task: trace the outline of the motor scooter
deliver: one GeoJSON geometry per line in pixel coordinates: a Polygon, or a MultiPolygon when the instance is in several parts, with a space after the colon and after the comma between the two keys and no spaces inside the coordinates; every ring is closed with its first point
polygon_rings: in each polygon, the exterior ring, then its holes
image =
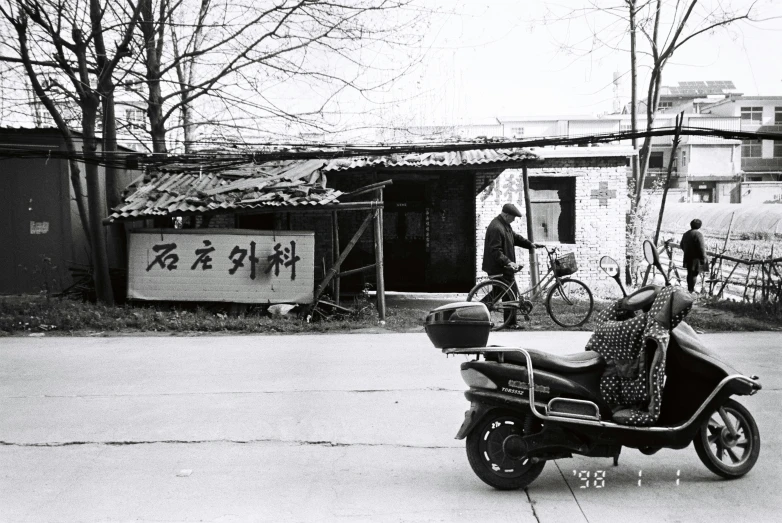
{"type": "MultiPolygon", "coordinates": [[[[523,489],[538,477],[547,461],[580,455],[594,457],[612,457],[616,466],[622,447],[636,448],[648,456],[663,448],[684,449],[692,442],[701,461],[710,471],[725,478],[739,478],[751,470],[760,455],[760,435],[752,414],[731,396],[752,395],[762,389],[758,377],[741,374],[704,345],[684,319],[694,301],[685,289],[678,287],[650,285],[627,294],[619,277],[619,264],[609,257],[603,257],[599,266],[621,286],[623,296],[598,316],[597,325],[586,351],[560,356],[534,349],[486,345],[490,325],[488,312],[482,303],[464,302],[438,307],[427,316],[426,331],[434,345],[446,354],[472,355],[476,358],[461,364],[461,376],[469,387],[464,396],[472,403],[455,438],[466,439],[467,458],[477,477],[498,490],[523,489]],[[646,325],[635,347],[639,353],[623,360],[627,347],[619,347],[618,352],[605,349],[613,339],[630,337],[632,326],[646,325]],[[621,396],[613,395],[624,384],[630,396],[642,399],[622,405],[621,396]],[[636,367],[627,374],[626,361],[633,361],[636,367]]],[[[648,240],[644,245],[644,257],[666,278],[654,246],[648,240]]]]}

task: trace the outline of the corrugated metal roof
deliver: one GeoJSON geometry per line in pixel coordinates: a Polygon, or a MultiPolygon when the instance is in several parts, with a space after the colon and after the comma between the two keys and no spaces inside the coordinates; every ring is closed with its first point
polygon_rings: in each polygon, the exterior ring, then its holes
{"type": "Polygon", "coordinates": [[[126,190],[124,201],[109,217],[109,221],[194,212],[205,212],[226,209],[248,209],[283,206],[291,207],[321,205],[335,202],[342,192],[332,188],[325,187],[326,179],[321,170],[325,164],[324,160],[270,162],[263,164],[232,165],[223,171],[203,173],[194,170],[193,166],[171,166],[152,175],[137,179],[126,190]]]}
{"type": "Polygon", "coordinates": [[[539,158],[536,154],[524,149],[435,152],[340,158],[329,160],[318,159],[277,161],[261,163],[237,163],[235,158],[222,160],[218,158],[200,165],[186,164],[170,164],[150,175],[137,179],[126,190],[124,202],[109,217],[108,221],[194,212],[284,206],[292,207],[320,205],[335,203],[342,192],[326,186],[326,174],[330,173],[370,168],[378,168],[406,170],[427,167],[456,167],[506,163],[539,158]]]}
{"type": "Polygon", "coordinates": [[[491,150],[479,150],[417,153],[409,154],[396,154],[384,156],[375,156],[340,158],[329,161],[323,170],[327,172],[332,172],[371,168],[396,169],[412,169],[426,167],[452,167],[475,166],[490,164],[539,159],[537,155],[526,149],[513,149],[491,150]]]}

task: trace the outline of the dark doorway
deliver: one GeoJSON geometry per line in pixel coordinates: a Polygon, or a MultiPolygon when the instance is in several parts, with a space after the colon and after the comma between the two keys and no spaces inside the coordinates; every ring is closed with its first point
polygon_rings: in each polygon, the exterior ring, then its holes
{"type": "Polygon", "coordinates": [[[384,272],[386,288],[393,291],[420,291],[426,287],[427,258],[426,245],[426,184],[422,181],[396,181],[386,188],[384,196],[384,272]]]}

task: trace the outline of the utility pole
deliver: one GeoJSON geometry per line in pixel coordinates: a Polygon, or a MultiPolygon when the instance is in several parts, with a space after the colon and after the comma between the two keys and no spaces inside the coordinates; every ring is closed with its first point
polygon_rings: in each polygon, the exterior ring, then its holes
{"type": "MultiPolygon", "coordinates": [[[[526,215],[527,235],[527,239],[534,244],[533,222],[532,211],[530,197],[529,182],[527,165],[526,162],[522,165],[522,176],[526,215]]],[[[534,248],[529,250],[530,270],[530,280],[533,287],[537,285],[539,280],[537,261],[537,259],[534,248]]]]}

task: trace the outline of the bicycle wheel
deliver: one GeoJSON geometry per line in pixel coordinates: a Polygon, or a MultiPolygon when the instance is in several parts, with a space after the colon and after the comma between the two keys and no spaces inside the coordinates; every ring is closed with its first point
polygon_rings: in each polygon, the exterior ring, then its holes
{"type": "Polygon", "coordinates": [[[567,328],[580,326],[587,322],[590,317],[594,307],[594,301],[591,291],[583,282],[573,279],[560,279],[549,291],[545,302],[547,311],[554,322],[559,325],[567,328]]]}
{"type": "Polygon", "coordinates": [[[492,324],[492,330],[499,330],[511,323],[514,315],[510,313],[515,312],[517,308],[516,304],[510,302],[516,302],[518,298],[512,288],[508,285],[500,281],[494,280],[486,280],[475,286],[469,293],[467,297],[467,301],[479,301],[485,304],[489,311],[492,324]]]}

